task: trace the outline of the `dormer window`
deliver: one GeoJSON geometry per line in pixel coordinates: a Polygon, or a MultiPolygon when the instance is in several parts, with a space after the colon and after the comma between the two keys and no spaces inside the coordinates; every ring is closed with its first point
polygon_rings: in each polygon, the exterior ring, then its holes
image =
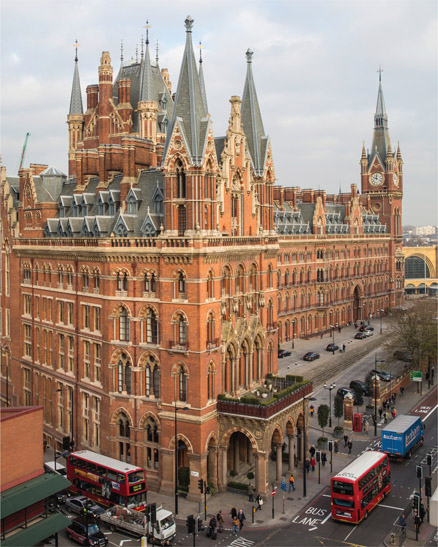
{"type": "Polygon", "coordinates": [[[165,112],[167,111],[167,99],[165,95],[163,93],[163,95],[160,102],[160,106],[162,111],[165,112]]]}
{"type": "Polygon", "coordinates": [[[115,213],[115,206],[114,202],[112,198],[110,198],[109,203],[109,215],[113,216],[115,213]]]}
{"type": "Polygon", "coordinates": [[[127,214],[136,215],[138,211],[138,203],[134,196],[130,196],[127,201],[127,214]]]}
{"type": "Polygon", "coordinates": [[[65,208],[62,204],[61,202],[59,205],[59,216],[60,218],[64,218],[65,216],[65,208]]]}
{"type": "Polygon", "coordinates": [[[158,214],[163,214],[163,200],[161,195],[159,194],[158,193],[154,201],[154,212],[158,214]]]}

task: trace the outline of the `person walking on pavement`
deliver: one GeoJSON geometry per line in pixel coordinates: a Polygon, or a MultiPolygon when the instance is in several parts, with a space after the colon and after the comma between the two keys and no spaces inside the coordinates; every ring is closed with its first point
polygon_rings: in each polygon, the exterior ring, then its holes
{"type": "Polygon", "coordinates": [[[237,510],[235,506],[231,509],[230,514],[231,518],[233,521],[236,516],[237,518],[237,510]]]}
{"type": "Polygon", "coordinates": [[[423,502],[421,502],[420,509],[420,515],[421,523],[425,522],[424,521],[424,518],[426,514],[426,512],[425,507],[423,502]]]}
{"type": "Polygon", "coordinates": [[[223,532],[223,524],[224,522],[222,514],[222,510],[218,510],[220,511],[218,512],[216,518],[218,526],[218,532],[223,532]]]}
{"type": "Polygon", "coordinates": [[[396,410],[394,407],[391,412],[392,418],[395,419],[396,415],[396,410]]]}
{"type": "Polygon", "coordinates": [[[346,349],[346,345],[344,343],[342,346],[343,353],[345,353],[346,349]]]}
{"type": "Polygon", "coordinates": [[[238,536],[239,530],[239,521],[236,515],[233,519],[233,529],[235,536],[238,536]]]}
{"type": "Polygon", "coordinates": [[[339,449],[339,445],[338,441],[335,441],[334,444],[334,449],[335,453],[338,453],[339,449]]]}
{"type": "Polygon", "coordinates": [[[289,479],[289,488],[288,492],[292,491],[291,490],[295,491],[295,486],[294,484],[295,480],[293,475],[291,472],[289,479]]]}
{"type": "Polygon", "coordinates": [[[347,447],[348,440],[348,436],[346,433],[344,436],[344,448],[347,447]]]}
{"type": "Polygon", "coordinates": [[[261,494],[257,494],[256,499],[257,506],[256,511],[262,509],[263,501],[260,495],[261,494]]]}
{"type": "Polygon", "coordinates": [[[387,415],[386,411],[383,415],[385,425],[386,423],[387,425],[387,415]]]}
{"type": "Polygon", "coordinates": [[[380,406],[379,411],[378,409],[380,419],[382,418],[383,410],[382,406],[381,408],[380,406]]]}
{"type": "Polygon", "coordinates": [[[312,403],[309,408],[311,417],[313,417],[314,413],[314,407],[312,403]]]}
{"type": "Polygon", "coordinates": [[[309,450],[309,454],[310,452],[311,457],[315,457],[314,456],[316,452],[315,446],[313,444],[309,450]]]}
{"type": "Polygon", "coordinates": [[[251,484],[248,486],[248,490],[249,502],[254,502],[254,490],[252,485],[251,484]]]}
{"type": "Polygon", "coordinates": [[[369,431],[369,426],[368,421],[365,421],[364,424],[364,430],[366,434],[367,436],[369,431]]]}
{"type": "Polygon", "coordinates": [[[406,535],[406,521],[405,514],[402,514],[399,520],[402,534],[406,535]]]}
{"type": "Polygon", "coordinates": [[[310,471],[311,463],[310,465],[310,460],[308,459],[306,459],[305,464],[306,470],[308,474],[310,471]]]}
{"type": "Polygon", "coordinates": [[[352,442],[350,439],[348,442],[348,448],[349,452],[347,453],[351,454],[352,446],[352,442]]]}
{"type": "Polygon", "coordinates": [[[400,389],[400,393],[402,397],[404,394],[404,388],[403,385],[400,389]]]}
{"type": "Polygon", "coordinates": [[[312,456],[311,461],[312,472],[315,471],[316,461],[314,456],[313,458],[312,456]]]}
{"type": "Polygon", "coordinates": [[[243,524],[246,519],[245,515],[244,514],[242,509],[239,510],[238,518],[237,516],[239,523],[239,529],[241,530],[243,528],[243,524]]]}
{"type": "Polygon", "coordinates": [[[327,459],[327,457],[326,452],[322,452],[321,457],[321,461],[323,466],[325,466],[327,459]]]}

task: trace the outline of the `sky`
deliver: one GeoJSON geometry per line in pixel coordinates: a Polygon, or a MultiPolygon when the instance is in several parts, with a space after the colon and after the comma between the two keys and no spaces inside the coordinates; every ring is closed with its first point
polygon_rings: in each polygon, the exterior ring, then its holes
{"type": "Polygon", "coordinates": [[[403,224],[437,224],[437,2],[433,0],[220,0],[123,0],[2,0],[0,5],[1,25],[1,158],[9,176],[17,173],[26,133],[31,132],[23,165],[46,163],[67,173],[68,134],[66,120],[69,108],[74,65],[74,43],[77,38],[80,45],[78,52],[83,103],[86,104],[85,87],[98,81],[98,68],[102,51],[110,51],[115,77],[120,66],[120,43],[123,38],[125,61],[135,57],[148,19],[150,46],[154,51],[158,39],[160,68],[169,68],[171,82],[176,88],[185,41],[184,20],[189,13],[194,20],[193,39],[195,47],[201,40],[207,98],[215,137],[225,134],[230,113],[230,96],[242,96],[246,72],[245,52],[249,47],[254,51],[253,71],[265,132],[270,136],[278,185],[322,189],[330,193],[349,190],[352,183],[360,184],[360,159],[363,141],[367,148],[371,147],[378,87],[378,68],[383,67],[382,82],[392,147],[400,143],[404,164],[403,224]]]}

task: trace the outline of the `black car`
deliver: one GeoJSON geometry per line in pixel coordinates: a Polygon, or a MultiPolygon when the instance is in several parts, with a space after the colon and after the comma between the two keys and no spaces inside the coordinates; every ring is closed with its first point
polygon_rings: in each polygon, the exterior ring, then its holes
{"type": "Polygon", "coordinates": [[[75,519],[74,519],[66,529],[66,533],[69,539],[73,540],[82,545],[97,546],[105,547],[108,543],[108,538],[101,532],[97,523],[91,518],[80,517],[75,519]],[[88,528],[88,535],[87,532],[87,526],[88,528]]]}
{"type": "Polygon", "coordinates": [[[292,353],[293,352],[283,349],[279,349],[278,352],[278,358],[281,358],[290,356],[292,353]]]}
{"type": "Polygon", "coordinates": [[[357,332],[355,336],[355,339],[361,339],[359,340],[366,339],[368,337],[366,333],[364,332],[357,332]]]}
{"type": "Polygon", "coordinates": [[[331,352],[339,350],[339,346],[335,344],[331,343],[327,345],[326,350],[327,351],[331,352]]]}
{"type": "Polygon", "coordinates": [[[357,398],[355,392],[351,389],[346,387],[342,387],[337,390],[337,397],[338,395],[341,396],[343,400],[347,394],[351,394],[353,398],[354,404],[357,404],[357,398]]]}
{"type": "Polygon", "coordinates": [[[385,371],[377,370],[372,371],[375,372],[381,381],[388,382],[395,379],[396,378],[389,373],[385,371]]]}
{"type": "Polygon", "coordinates": [[[313,361],[320,358],[320,356],[318,353],[314,352],[307,352],[303,357],[304,360],[307,361],[313,361]]]}
{"type": "Polygon", "coordinates": [[[89,514],[97,517],[106,511],[99,505],[88,498],[84,496],[77,496],[79,497],[69,498],[65,501],[65,506],[72,512],[78,514],[83,514],[84,509],[86,508],[89,514]]]}
{"type": "Polygon", "coordinates": [[[365,395],[371,395],[371,393],[369,387],[364,381],[356,380],[354,380],[350,382],[349,388],[354,392],[356,389],[360,391],[365,395]]]}
{"type": "Polygon", "coordinates": [[[369,325],[364,325],[359,328],[359,332],[365,332],[367,331],[374,332],[374,327],[373,327],[369,325]]]}

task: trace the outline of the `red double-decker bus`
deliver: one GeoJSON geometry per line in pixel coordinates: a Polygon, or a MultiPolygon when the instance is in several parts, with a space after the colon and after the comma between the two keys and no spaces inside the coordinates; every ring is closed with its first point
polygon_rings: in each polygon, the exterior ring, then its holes
{"type": "Polygon", "coordinates": [[[391,490],[390,471],[388,456],[383,453],[375,451],[367,451],[331,479],[331,517],[336,520],[352,523],[358,523],[367,518],[369,513],[391,490]]]}
{"type": "Polygon", "coordinates": [[[135,466],[121,461],[86,450],[72,452],[67,459],[67,477],[72,483],[71,490],[86,496],[106,506],[118,504],[140,511],[144,510],[147,503],[147,493],[145,473],[144,469],[135,466]]]}

